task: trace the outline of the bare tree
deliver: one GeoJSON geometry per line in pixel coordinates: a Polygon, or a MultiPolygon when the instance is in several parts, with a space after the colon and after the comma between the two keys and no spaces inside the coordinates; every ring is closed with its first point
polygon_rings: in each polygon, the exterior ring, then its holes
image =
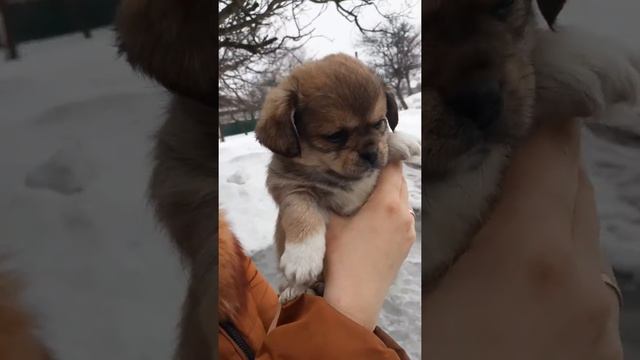
{"type": "Polygon", "coordinates": [[[261,59],[259,64],[251,64],[253,71],[249,74],[242,77],[237,81],[232,80],[224,80],[228,82],[233,81],[233,85],[228,87],[230,93],[223,90],[219,96],[219,113],[228,117],[234,118],[235,114],[242,113],[251,117],[252,120],[261,107],[269,89],[276,86],[278,82],[296,66],[302,63],[306,60],[306,56],[302,48],[294,51],[280,55],[268,55],[261,59]]]}
{"type": "Polygon", "coordinates": [[[219,0],[219,49],[218,53],[219,63],[219,93],[229,98],[236,98],[236,103],[245,107],[249,110],[262,104],[255,104],[256,100],[261,100],[264,96],[256,96],[255,91],[267,91],[258,86],[276,72],[273,65],[282,66],[299,57],[300,50],[313,35],[312,22],[330,6],[335,6],[336,10],[362,32],[375,32],[380,31],[377,27],[369,28],[363,26],[360,20],[361,12],[366,8],[374,8],[380,15],[387,17],[395,14],[383,14],[378,8],[377,2],[373,0],[255,0],[219,0]],[[301,15],[306,10],[310,10],[311,14],[316,14],[305,21],[301,15]]]}
{"type": "Polygon", "coordinates": [[[404,109],[408,108],[403,95],[403,83],[406,83],[406,95],[412,95],[411,80],[412,73],[420,68],[421,58],[421,45],[420,34],[416,27],[400,17],[387,18],[387,23],[380,28],[381,32],[363,33],[360,46],[370,58],[369,64],[377,70],[388,84],[393,87],[404,109]]]}

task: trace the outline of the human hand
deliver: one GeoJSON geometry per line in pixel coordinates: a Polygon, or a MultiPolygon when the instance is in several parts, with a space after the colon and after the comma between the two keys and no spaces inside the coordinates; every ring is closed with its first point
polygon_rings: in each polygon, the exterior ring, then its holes
{"type": "Polygon", "coordinates": [[[425,359],[622,359],[618,327],[618,298],[601,280],[601,273],[605,272],[598,240],[599,229],[593,190],[582,168],[580,154],[580,131],[574,120],[557,123],[546,122],[514,155],[513,161],[505,176],[502,196],[487,221],[474,238],[470,248],[452,267],[436,289],[424,299],[424,327],[425,359]]]}
{"type": "Polygon", "coordinates": [[[410,249],[416,238],[415,220],[409,209],[407,186],[402,173],[402,164],[398,162],[387,166],[381,173],[374,191],[363,207],[352,218],[343,218],[333,215],[328,228],[326,257],[324,298],[329,304],[354,321],[369,329],[374,329],[386,295],[410,249]]]}

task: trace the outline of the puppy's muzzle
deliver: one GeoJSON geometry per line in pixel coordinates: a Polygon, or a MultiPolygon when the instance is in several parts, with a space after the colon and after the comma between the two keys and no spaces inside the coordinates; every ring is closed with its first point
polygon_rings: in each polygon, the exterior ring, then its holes
{"type": "Polygon", "coordinates": [[[360,158],[368,165],[373,168],[377,167],[378,161],[378,155],[377,151],[364,151],[359,154],[360,158]]]}
{"type": "Polygon", "coordinates": [[[483,81],[469,84],[455,93],[447,99],[447,106],[466,124],[460,124],[466,126],[468,122],[475,126],[478,130],[484,130],[489,128],[499,120],[502,114],[503,104],[503,100],[501,88],[497,81],[483,81]]]}

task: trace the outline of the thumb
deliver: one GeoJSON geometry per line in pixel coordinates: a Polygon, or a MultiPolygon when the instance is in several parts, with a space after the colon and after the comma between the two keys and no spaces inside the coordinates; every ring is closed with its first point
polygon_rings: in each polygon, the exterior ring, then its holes
{"type": "Polygon", "coordinates": [[[326,236],[328,240],[336,237],[333,235],[340,233],[347,226],[349,219],[338,215],[332,212],[331,212],[329,216],[329,223],[327,228],[327,232],[326,236]]]}
{"type": "Polygon", "coordinates": [[[402,195],[402,190],[404,179],[402,168],[402,163],[398,161],[398,162],[389,163],[381,172],[374,190],[369,198],[368,202],[373,203],[382,200],[388,199],[389,196],[396,198],[402,195]]]}
{"type": "Polygon", "coordinates": [[[530,223],[533,219],[537,219],[543,224],[546,219],[557,217],[566,218],[572,216],[578,187],[578,176],[581,162],[580,149],[580,128],[575,120],[565,120],[546,121],[539,126],[522,146],[516,150],[505,175],[502,196],[496,209],[503,208],[514,215],[522,214],[522,219],[530,223]]]}

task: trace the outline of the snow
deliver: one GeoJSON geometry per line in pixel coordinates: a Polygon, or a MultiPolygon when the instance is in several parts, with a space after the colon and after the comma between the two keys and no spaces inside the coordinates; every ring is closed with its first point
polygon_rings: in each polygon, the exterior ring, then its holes
{"type": "Polygon", "coordinates": [[[9,255],[1,267],[18,271],[27,281],[25,300],[38,316],[44,339],[60,359],[78,360],[149,359],[169,359],[174,347],[175,330],[185,286],[185,279],[177,257],[168,240],[155,224],[145,196],[149,170],[150,137],[161,121],[166,97],[162,91],[133,73],[125,62],[116,58],[112,31],[98,30],[90,41],[74,35],[20,46],[20,61],[0,62],[0,253],[9,255]]]}
{"type": "Polygon", "coordinates": [[[219,201],[236,235],[247,252],[251,254],[267,247],[273,242],[273,236],[277,211],[275,204],[270,197],[265,187],[266,175],[266,170],[271,153],[257,142],[254,135],[250,133],[226,137],[224,142],[219,143],[219,201]],[[238,185],[238,180],[243,183],[238,185]]]}
{"type": "MultiPolygon", "coordinates": [[[[640,143],[630,144],[625,146],[606,141],[585,131],[583,142],[584,154],[595,190],[601,226],[601,241],[616,269],[635,274],[636,281],[640,281],[640,241],[638,237],[640,233],[640,143]]],[[[640,53],[640,46],[637,41],[640,24],[635,20],[640,12],[640,2],[631,0],[606,1],[598,0],[584,0],[580,2],[569,2],[560,19],[561,24],[584,26],[588,25],[588,30],[613,38],[640,53]]],[[[638,130],[639,123],[629,127],[638,130]]]]}

